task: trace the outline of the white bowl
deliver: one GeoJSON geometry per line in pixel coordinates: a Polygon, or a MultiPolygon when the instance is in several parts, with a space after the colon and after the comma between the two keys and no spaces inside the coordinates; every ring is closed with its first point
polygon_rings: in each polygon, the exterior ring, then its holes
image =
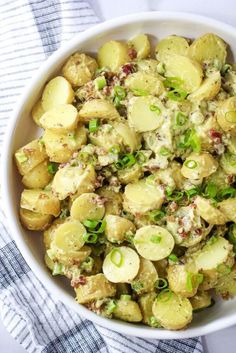
{"type": "Polygon", "coordinates": [[[25,144],[35,137],[38,131],[29,115],[32,107],[39,96],[46,81],[55,75],[69,55],[78,50],[95,53],[98,47],[107,40],[114,39],[127,39],[138,33],[145,33],[149,34],[154,43],[159,39],[171,34],[175,34],[193,38],[197,37],[207,32],[212,32],[222,37],[231,47],[232,51],[236,53],[236,29],[230,26],[211,19],[190,14],[159,12],[152,12],[148,13],[140,13],[111,20],[96,26],[76,36],[51,56],[34,75],[30,83],[19,100],[14,112],[11,116],[11,121],[8,128],[2,155],[2,193],[6,216],[11,233],[27,263],[49,291],[64,303],[83,316],[95,323],[119,332],[130,335],[148,338],[169,339],[176,339],[192,337],[205,334],[225,328],[236,323],[236,299],[226,302],[219,301],[215,306],[195,315],[193,322],[185,331],[171,331],[156,329],[141,325],[136,325],[114,320],[110,320],[97,315],[75,302],[72,289],[59,278],[52,277],[44,265],[44,256],[42,241],[42,237],[38,237],[22,228],[18,218],[20,194],[22,188],[19,176],[13,163],[12,156],[16,149],[25,144]]]}

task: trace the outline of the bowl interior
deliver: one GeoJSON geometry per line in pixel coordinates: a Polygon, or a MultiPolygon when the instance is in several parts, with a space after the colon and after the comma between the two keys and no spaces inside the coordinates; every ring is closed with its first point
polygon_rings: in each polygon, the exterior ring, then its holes
{"type": "Polygon", "coordinates": [[[152,338],[182,338],[205,334],[230,325],[236,322],[236,299],[226,302],[218,301],[214,307],[195,315],[193,322],[187,330],[178,332],[172,332],[124,323],[101,318],[74,302],[73,291],[67,283],[60,278],[52,277],[44,265],[44,255],[42,237],[38,234],[27,231],[21,227],[18,218],[18,211],[20,195],[22,189],[20,178],[12,161],[12,155],[16,149],[28,142],[40,133],[30,117],[30,111],[38,98],[46,81],[57,73],[68,56],[78,50],[84,52],[95,54],[99,46],[106,41],[112,39],[122,39],[126,40],[138,33],[147,33],[150,37],[153,45],[160,39],[171,34],[181,35],[190,38],[195,38],[207,32],[212,32],[219,35],[230,45],[232,52],[236,52],[236,30],[228,26],[212,20],[188,14],[150,13],[129,16],[107,22],[87,31],[86,33],[80,34],[64,46],[47,61],[39,71],[35,74],[30,85],[26,90],[12,117],[12,122],[8,132],[3,151],[3,193],[6,215],[14,238],[23,256],[39,278],[56,296],[75,310],[92,321],[127,334],[152,338]]]}

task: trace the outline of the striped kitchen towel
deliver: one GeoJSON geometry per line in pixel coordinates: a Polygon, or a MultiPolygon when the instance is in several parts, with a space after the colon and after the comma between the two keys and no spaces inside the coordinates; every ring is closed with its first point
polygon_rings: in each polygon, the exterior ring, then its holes
{"type": "MultiPolygon", "coordinates": [[[[181,352],[192,353],[202,352],[202,346],[200,338],[163,341],[135,338],[116,333],[96,325],[80,316],[52,297],[28,267],[8,232],[8,223],[0,209],[0,307],[2,319],[9,332],[28,352],[61,353],[70,353],[74,352],[83,353],[140,353],[169,352],[177,353],[181,352]]],[[[42,62],[54,51],[75,34],[86,29],[99,21],[88,2],[80,0],[0,0],[0,7],[0,144],[2,144],[3,137],[15,103],[22,90],[42,62]]]]}

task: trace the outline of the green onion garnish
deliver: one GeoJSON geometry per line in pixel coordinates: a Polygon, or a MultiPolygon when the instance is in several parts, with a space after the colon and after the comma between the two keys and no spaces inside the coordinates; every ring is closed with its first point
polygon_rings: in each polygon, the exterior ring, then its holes
{"type": "Polygon", "coordinates": [[[126,93],[125,89],[121,86],[115,86],[114,89],[114,93],[116,97],[117,97],[121,100],[125,98],[126,97],[126,93]]]}
{"type": "Polygon", "coordinates": [[[112,154],[119,154],[120,152],[120,146],[119,145],[115,145],[113,146],[109,149],[109,152],[112,154]]]}
{"type": "Polygon", "coordinates": [[[94,120],[90,120],[89,123],[89,132],[90,132],[92,133],[97,131],[99,126],[98,120],[96,119],[92,119],[94,120]]]}
{"type": "Polygon", "coordinates": [[[229,64],[224,64],[221,70],[221,74],[224,76],[228,71],[232,69],[232,66],[229,64]]]}
{"type": "Polygon", "coordinates": [[[171,154],[170,150],[167,148],[163,146],[160,148],[160,152],[159,150],[160,155],[165,156],[170,156],[171,154]]]}
{"type": "Polygon", "coordinates": [[[178,88],[183,84],[183,80],[179,79],[181,78],[175,77],[168,77],[164,82],[164,86],[170,88],[175,89],[173,88],[178,88]]]}
{"type": "Polygon", "coordinates": [[[191,292],[193,289],[192,278],[193,274],[188,272],[187,274],[186,285],[186,289],[191,292]]]}
{"type": "Polygon", "coordinates": [[[142,291],[143,287],[144,287],[143,283],[140,282],[140,281],[136,281],[138,282],[131,283],[131,287],[136,293],[140,293],[138,292],[142,291]]]}
{"type": "Polygon", "coordinates": [[[231,123],[236,123],[236,111],[229,111],[225,113],[225,117],[226,121],[230,122],[231,123]]]}
{"type": "Polygon", "coordinates": [[[140,165],[141,165],[146,162],[146,157],[144,153],[140,151],[137,151],[134,156],[136,160],[136,162],[140,165]]]}
{"type": "Polygon", "coordinates": [[[184,162],[184,166],[185,166],[190,169],[195,169],[197,166],[197,162],[193,160],[187,160],[184,162]]]}
{"type": "Polygon", "coordinates": [[[139,89],[135,89],[135,88],[131,90],[134,95],[139,96],[147,96],[148,94],[149,93],[145,90],[139,89]]]}
{"type": "Polygon", "coordinates": [[[160,328],[161,326],[160,324],[154,316],[151,316],[148,321],[148,323],[151,327],[160,328]]]}
{"type": "Polygon", "coordinates": [[[87,272],[91,272],[93,268],[94,263],[94,259],[92,257],[88,256],[85,261],[82,262],[80,266],[81,269],[87,272]]]}
{"type": "Polygon", "coordinates": [[[179,111],[176,115],[176,123],[178,126],[182,126],[186,123],[187,119],[187,117],[184,113],[180,112],[179,111]]]}
{"type": "Polygon", "coordinates": [[[184,194],[184,192],[176,191],[177,190],[172,191],[171,189],[167,187],[166,190],[166,199],[169,201],[178,201],[183,198],[184,194]]]}
{"type": "Polygon", "coordinates": [[[53,268],[52,274],[53,276],[57,275],[61,275],[64,274],[65,268],[65,266],[60,263],[56,262],[55,261],[53,268]]]}
{"type": "Polygon", "coordinates": [[[167,93],[167,97],[172,100],[175,101],[181,102],[182,101],[187,97],[187,92],[183,90],[179,89],[176,89],[172,90],[167,93]]]}
{"type": "Polygon", "coordinates": [[[227,274],[231,273],[232,270],[231,267],[225,264],[219,264],[217,267],[217,271],[223,275],[227,275],[227,274]]]}
{"type": "Polygon", "coordinates": [[[179,261],[178,257],[174,254],[170,254],[168,257],[168,261],[169,260],[173,262],[178,262],[179,261]]]}
{"type": "Polygon", "coordinates": [[[88,219],[83,222],[84,226],[91,229],[95,229],[97,226],[99,222],[100,221],[94,220],[90,220],[88,219]]]}
{"type": "Polygon", "coordinates": [[[216,197],[217,193],[217,185],[213,183],[210,183],[206,185],[203,196],[208,197],[206,198],[214,199],[216,197]]]}
{"type": "Polygon", "coordinates": [[[185,135],[184,134],[184,139],[181,140],[183,141],[178,144],[179,149],[180,148],[186,148],[190,147],[195,152],[200,152],[201,150],[201,143],[200,139],[196,133],[197,132],[193,129],[189,129],[185,135]]]}
{"type": "Polygon", "coordinates": [[[89,243],[93,244],[97,242],[98,238],[98,235],[94,233],[85,233],[83,236],[83,241],[84,239],[85,243],[89,243]]]}
{"type": "Polygon", "coordinates": [[[159,115],[161,113],[161,109],[156,105],[152,104],[152,106],[151,104],[149,108],[151,109],[149,110],[155,112],[159,115]]]}
{"type": "Polygon", "coordinates": [[[100,90],[104,88],[107,84],[106,80],[104,76],[100,76],[102,77],[97,77],[94,81],[96,89],[100,90]]]}
{"type": "Polygon", "coordinates": [[[158,289],[162,289],[167,288],[168,284],[167,280],[164,278],[158,278],[158,279],[155,283],[155,287],[158,289]]]}
{"type": "Polygon", "coordinates": [[[201,284],[202,283],[204,279],[204,275],[201,273],[199,273],[195,275],[196,280],[198,284],[201,284]]]}
{"type": "Polygon", "coordinates": [[[148,213],[150,220],[155,221],[153,222],[157,222],[165,216],[165,212],[161,210],[155,210],[151,211],[148,213]]]}
{"type": "Polygon", "coordinates": [[[16,158],[19,163],[21,164],[27,161],[28,159],[28,158],[25,154],[24,152],[16,152],[15,155],[16,158]]]}
{"type": "Polygon", "coordinates": [[[159,294],[157,298],[157,300],[159,300],[161,302],[168,302],[172,297],[173,293],[170,289],[166,288],[162,290],[159,294]],[[167,297],[166,295],[167,293],[167,297]]]}
{"type": "Polygon", "coordinates": [[[131,300],[131,295],[123,294],[120,296],[120,300],[129,301],[131,300]]]}
{"type": "Polygon", "coordinates": [[[50,164],[49,162],[47,169],[49,174],[53,175],[57,172],[58,168],[58,164],[53,162],[51,162],[50,164]]]}
{"type": "Polygon", "coordinates": [[[88,220],[90,219],[83,221],[84,226],[87,228],[90,233],[103,233],[105,229],[106,225],[106,221],[104,220],[88,220]]]}
{"type": "Polygon", "coordinates": [[[188,199],[192,198],[193,197],[200,194],[200,190],[197,188],[191,188],[193,189],[185,190],[185,194],[187,195],[188,199]]]}
{"type": "Polygon", "coordinates": [[[117,169],[124,169],[132,166],[136,163],[136,159],[133,154],[128,153],[128,154],[123,155],[123,157],[116,162],[115,165],[117,169]]]}
{"type": "Polygon", "coordinates": [[[236,189],[232,187],[227,187],[229,188],[226,188],[220,191],[218,194],[219,199],[225,199],[229,198],[234,197],[236,196],[236,189]]]}
{"type": "Polygon", "coordinates": [[[111,315],[114,311],[116,309],[117,305],[116,301],[113,299],[109,299],[109,300],[106,305],[105,307],[105,311],[107,315],[111,315]]]}
{"type": "Polygon", "coordinates": [[[150,241],[153,243],[158,244],[161,242],[162,238],[160,235],[155,234],[150,237],[150,241]]]}
{"type": "Polygon", "coordinates": [[[110,259],[113,264],[117,267],[121,267],[123,262],[123,256],[122,252],[118,249],[114,248],[116,249],[113,249],[110,253],[110,259]]]}

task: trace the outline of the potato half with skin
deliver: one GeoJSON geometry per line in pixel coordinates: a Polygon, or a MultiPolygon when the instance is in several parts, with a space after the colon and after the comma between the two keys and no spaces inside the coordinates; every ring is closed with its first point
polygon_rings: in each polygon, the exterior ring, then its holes
{"type": "Polygon", "coordinates": [[[42,106],[45,112],[52,109],[62,104],[71,104],[74,98],[74,93],[70,83],[63,77],[61,76],[57,76],[48,82],[43,91],[42,96],[42,106]]]}
{"type": "Polygon", "coordinates": [[[89,120],[96,119],[106,120],[106,121],[118,119],[120,118],[120,116],[113,104],[103,99],[93,99],[84,103],[79,111],[79,117],[81,121],[88,122],[89,120]]]}
{"type": "Polygon", "coordinates": [[[232,249],[232,245],[225,239],[222,237],[213,237],[213,239],[210,239],[204,247],[198,252],[194,254],[194,260],[198,270],[202,270],[205,271],[217,269],[217,266],[225,262],[227,259],[232,249]]]}
{"type": "Polygon", "coordinates": [[[21,207],[22,208],[35,212],[48,215],[52,215],[56,217],[59,215],[61,209],[60,206],[60,202],[58,198],[50,191],[43,190],[37,189],[33,189],[29,190],[25,189],[22,193],[21,195],[21,199],[20,203],[21,207]]]}
{"type": "Polygon", "coordinates": [[[132,166],[133,167],[122,169],[123,170],[118,170],[117,175],[118,178],[121,183],[126,185],[127,184],[131,183],[136,182],[143,177],[144,172],[143,174],[142,166],[136,164],[132,166]]]}
{"type": "Polygon", "coordinates": [[[43,240],[46,251],[47,250],[50,248],[52,241],[54,237],[54,232],[57,227],[61,224],[64,223],[64,220],[60,218],[59,218],[55,220],[54,221],[49,228],[44,231],[43,236],[43,240]]]}
{"type": "Polygon", "coordinates": [[[163,122],[163,118],[162,114],[165,109],[163,105],[159,99],[155,97],[151,96],[145,96],[143,97],[134,97],[129,100],[128,111],[128,122],[130,126],[134,128],[138,132],[145,132],[155,130],[161,126],[163,122]]]}
{"type": "Polygon", "coordinates": [[[72,218],[78,220],[82,222],[88,219],[89,220],[99,220],[103,218],[105,212],[105,208],[103,204],[100,196],[94,193],[84,193],[74,200],[71,207],[70,213],[72,218]]]}
{"type": "Polygon", "coordinates": [[[199,291],[191,298],[190,299],[191,304],[194,311],[199,310],[206,308],[210,306],[212,302],[212,299],[210,293],[206,291],[199,291]]]}
{"type": "Polygon", "coordinates": [[[193,101],[210,100],[214,98],[219,92],[221,87],[221,76],[219,71],[216,71],[216,72],[212,74],[204,80],[199,88],[188,96],[188,99],[193,101]]]}
{"type": "Polygon", "coordinates": [[[188,55],[202,64],[202,63],[207,62],[213,62],[217,60],[219,67],[219,69],[221,69],[226,60],[227,53],[226,48],[226,44],[221,38],[216,35],[211,33],[207,33],[193,41],[189,48],[188,55]]]}
{"type": "Polygon", "coordinates": [[[78,114],[77,110],[73,105],[69,104],[62,104],[60,105],[55,107],[51,109],[44,113],[40,120],[41,125],[45,129],[49,129],[54,131],[57,133],[62,133],[76,129],[78,122],[78,114]]]}
{"type": "Polygon", "coordinates": [[[164,38],[165,39],[160,40],[155,49],[156,54],[156,58],[162,62],[165,62],[166,56],[168,56],[174,54],[183,55],[183,56],[187,55],[187,54],[189,47],[188,41],[184,38],[179,36],[172,35],[164,38]]]}
{"type": "Polygon", "coordinates": [[[166,292],[160,293],[154,302],[152,309],[154,315],[157,320],[165,329],[174,330],[178,330],[182,329],[188,325],[192,320],[192,307],[189,299],[183,297],[179,295],[172,292],[166,292]]]}
{"type": "Polygon", "coordinates": [[[41,189],[48,185],[52,178],[52,176],[48,171],[48,161],[46,160],[39,164],[26,174],[23,176],[22,181],[23,185],[27,188],[32,189],[41,189]]]}
{"type": "Polygon", "coordinates": [[[45,112],[42,105],[42,99],[39,99],[33,107],[31,112],[32,116],[32,117],[34,121],[38,126],[42,127],[40,121],[40,119],[44,113],[45,112]]]}
{"type": "Polygon", "coordinates": [[[107,297],[111,297],[115,296],[116,290],[115,285],[109,282],[106,278],[102,273],[99,274],[87,277],[86,278],[86,283],[75,288],[76,296],[76,301],[81,304],[85,304],[90,302],[96,300],[102,299],[107,297]]]}
{"type": "Polygon", "coordinates": [[[41,140],[34,140],[17,150],[14,155],[16,164],[19,172],[22,176],[28,173],[39,164],[48,158],[47,157],[46,151],[44,145],[39,141],[41,140]]]}
{"type": "Polygon", "coordinates": [[[223,154],[220,160],[220,164],[223,169],[224,170],[226,174],[232,175],[236,175],[236,154],[230,153],[231,152],[227,152],[223,154]]]}
{"type": "Polygon", "coordinates": [[[105,211],[106,215],[120,215],[122,210],[122,203],[123,201],[122,194],[118,192],[116,192],[110,188],[108,187],[103,187],[99,189],[98,188],[97,192],[99,195],[105,198],[105,211]]]}
{"type": "Polygon", "coordinates": [[[95,59],[85,54],[78,52],[69,57],[69,58],[65,64],[62,69],[62,73],[65,78],[70,82],[72,86],[80,87],[90,81],[93,77],[97,68],[97,63],[95,59]]]}
{"type": "Polygon", "coordinates": [[[140,180],[137,182],[128,184],[125,188],[124,195],[124,201],[123,205],[124,209],[132,213],[144,213],[154,209],[160,209],[161,206],[164,200],[164,193],[162,189],[158,186],[153,185],[148,183],[144,180],[140,180]]]}
{"type": "Polygon", "coordinates": [[[121,137],[122,141],[123,144],[130,149],[130,152],[134,152],[134,151],[139,149],[141,145],[141,136],[135,132],[133,128],[129,126],[125,123],[121,122],[118,122],[114,124],[114,128],[118,135],[121,137]]]}
{"type": "Polygon", "coordinates": [[[126,240],[126,234],[130,234],[128,235],[134,234],[136,229],[133,223],[129,220],[125,218],[115,215],[106,215],[104,219],[105,219],[106,223],[105,230],[105,235],[108,240],[113,243],[117,243],[119,244],[126,240]]]}
{"type": "Polygon", "coordinates": [[[188,156],[183,165],[181,169],[181,172],[184,177],[189,179],[196,180],[202,179],[202,178],[210,176],[212,174],[217,170],[218,166],[218,162],[213,158],[211,154],[207,153],[200,153],[198,154],[193,152],[188,156]]]}
{"type": "Polygon", "coordinates": [[[55,175],[52,184],[52,189],[54,193],[58,196],[59,200],[63,200],[67,197],[74,194],[78,196],[83,193],[87,192],[91,192],[94,190],[94,186],[96,175],[93,165],[89,165],[84,169],[79,166],[75,167],[67,166],[58,170],[55,175]]]}
{"type": "Polygon", "coordinates": [[[199,284],[198,275],[199,275],[195,265],[193,263],[192,265],[176,264],[177,265],[172,265],[168,267],[167,272],[167,277],[169,285],[170,290],[171,290],[177,294],[179,294],[184,297],[188,298],[193,296],[196,294],[199,284]]]}
{"type": "Polygon", "coordinates": [[[157,96],[163,93],[164,91],[164,87],[162,81],[162,77],[157,74],[148,73],[146,72],[139,71],[130,75],[129,75],[125,81],[125,86],[135,94],[136,89],[137,90],[142,90],[151,95],[157,95],[157,96]]]}
{"type": "Polygon", "coordinates": [[[58,133],[51,130],[47,130],[44,132],[43,139],[45,146],[47,154],[49,157],[50,161],[58,163],[66,163],[72,156],[75,151],[79,150],[82,146],[86,144],[87,138],[87,134],[86,129],[83,125],[79,123],[76,130],[64,133],[58,133]]]}
{"type": "Polygon", "coordinates": [[[236,223],[236,198],[230,198],[228,199],[223,201],[219,203],[218,204],[219,210],[226,216],[224,217],[229,218],[227,219],[236,223]]]}
{"type": "Polygon", "coordinates": [[[112,147],[122,145],[122,137],[117,133],[116,129],[114,129],[113,125],[109,124],[101,124],[103,125],[99,126],[96,132],[89,133],[89,140],[93,145],[101,147],[105,150],[109,152],[112,147]]]}
{"type": "Polygon", "coordinates": [[[130,283],[136,276],[139,270],[140,263],[140,259],[137,253],[132,249],[126,246],[117,247],[112,249],[107,255],[104,260],[103,265],[103,272],[105,276],[110,282],[115,283],[130,283]]]}
{"type": "Polygon", "coordinates": [[[221,225],[225,224],[228,220],[227,216],[218,209],[211,204],[211,201],[200,196],[197,196],[194,202],[196,205],[200,213],[200,216],[208,223],[214,225],[221,225]]]}
{"type": "Polygon", "coordinates": [[[151,326],[151,321],[154,316],[153,317],[152,307],[157,295],[155,292],[151,292],[140,296],[138,300],[139,306],[142,314],[143,320],[144,323],[151,326]]]}
{"type": "Polygon", "coordinates": [[[142,314],[139,307],[138,303],[132,300],[126,300],[121,298],[121,299],[116,301],[116,306],[113,312],[114,317],[128,322],[138,322],[142,321],[142,314]]]}
{"type": "Polygon", "coordinates": [[[202,83],[203,73],[201,66],[198,62],[182,55],[173,54],[166,57],[165,63],[166,73],[165,72],[166,77],[176,77],[183,81],[179,88],[184,90],[188,93],[192,93],[198,89],[202,83]]]}
{"type": "Polygon", "coordinates": [[[119,71],[120,67],[127,62],[131,60],[128,54],[128,45],[125,43],[118,41],[112,40],[110,41],[105,43],[99,48],[98,53],[98,61],[99,67],[104,67],[108,68],[112,71],[114,72],[119,71]]]}
{"type": "Polygon", "coordinates": [[[134,244],[137,251],[143,258],[153,261],[157,261],[165,258],[169,256],[173,249],[175,244],[173,236],[168,232],[165,228],[153,225],[150,225],[139,228],[137,231],[134,238],[134,244]]]}
{"type": "Polygon", "coordinates": [[[133,290],[139,295],[145,293],[151,292],[155,290],[155,284],[158,279],[158,274],[156,269],[154,265],[151,261],[144,258],[140,257],[140,266],[139,271],[137,275],[131,283],[132,287],[133,290]]]}
{"type": "Polygon", "coordinates": [[[221,128],[225,131],[230,133],[234,135],[236,135],[236,96],[233,96],[223,101],[219,106],[216,112],[217,121],[221,128]]]}
{"type": "Polygon", "coordinates": [[[22,208],[20,208],[20,220],[23,226],[27,229],[34,231],[41,231],[49,227],[50,223],[52,222],[53,216],[49,215],[47,215],[35,212],[22,208]]]}
{"type": "Polygon", "coordinates": [[[128,45],[136,51],[138,60],[146,58],[150,55],[151,47],[149,39],[147,35],[145,34],[139,34],[132,38],[128,41],[128,45]]]}

